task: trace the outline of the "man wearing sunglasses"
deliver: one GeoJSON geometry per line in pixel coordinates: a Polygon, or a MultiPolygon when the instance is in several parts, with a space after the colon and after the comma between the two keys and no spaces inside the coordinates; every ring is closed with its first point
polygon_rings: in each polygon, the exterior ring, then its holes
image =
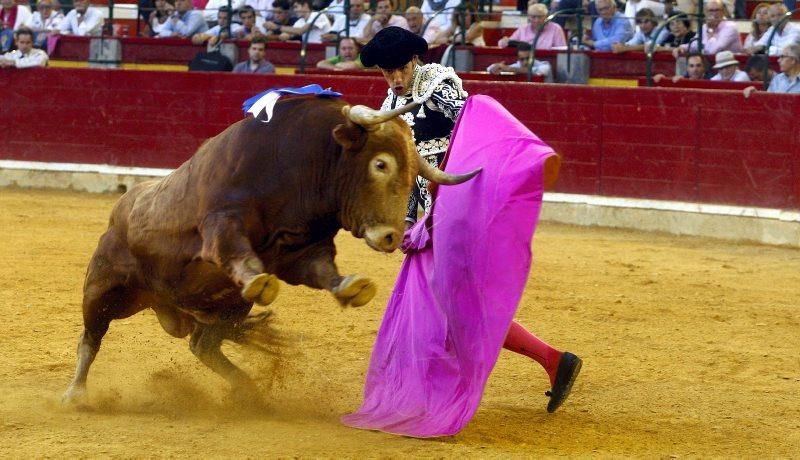
{"type": "MultiPolygon", "coordinates": [[[[774,93],[779,93],[800,94],[800,45],[796,44],[791,44],[784,47],[778,59],[781,72],[773,77],[767,91],[774,93]]],[[[757,90],[755,86],[749,86],[744,91],[744,96],[748,97],[752,92],[757,90]]]]}

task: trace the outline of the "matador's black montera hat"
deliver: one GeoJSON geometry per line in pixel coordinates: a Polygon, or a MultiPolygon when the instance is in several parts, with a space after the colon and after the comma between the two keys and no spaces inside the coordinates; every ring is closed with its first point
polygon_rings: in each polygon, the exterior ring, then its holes
{"type": "Polygon", "coordinates": [[[365,47],[361,50],[360,57],[362,64],[366,67],[378,66],[383,69],[395,69],[404,66],[416,55],[424,55],[428,49],[428,44],[425,39],[409,31],[399,27],[391,26],[379,31],[365,47]]]}

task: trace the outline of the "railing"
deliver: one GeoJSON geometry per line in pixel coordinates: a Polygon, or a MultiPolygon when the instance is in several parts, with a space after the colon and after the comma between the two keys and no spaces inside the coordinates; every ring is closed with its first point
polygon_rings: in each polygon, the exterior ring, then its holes
{"type": "MultiPolygon", "coordinates": [[[[582,28],[583,16],[586,11],[582,8],[575,8],[557,11],[546,17],[542,24],[538,27],[537,32],[531,44],[531,49],[527,65],[528,75],[528,82],[533,81],[533,69],[535,62],[535,57],[536,47],[543,30],[546,25],[551,22],[557,17],[562,16],[576,16],[577,28],[578,46],[582,45],[582,40],[583,32],[582,28]]],[[[572,48],[571,39],[567,43],[567,71],[571,71],[571,60],[572,48]]]]}
{"type": "MultiPolygon", "coordinates": [[[[427,19],[422,28],[420,34],[423,38],[431,22],[442,13],[447,12],[451,12],[457,10],[465,10],[463,2],[456,6],[442,9],[435,12],[427,19]]],[[[447,65],[453,67],[456,65],[455,50],[455,42],[454,44],[449,45],[445,51],[445,55],[447,56],[447,65]]],[[[466,38],[466,29],[463,19],[461,23],[462,33],[462,44],[465,44],[466,38]]]]}
{"type": "MultiPolygon", "coordinates": [[[[652,72],[653,60],[658,38],[666,26],[667,28],[673,20],[678,20],[681,18],[690,17],[701,17],[701,15],[696,14],[678,13],[668,18],[653,31],[650,46],[645,48],[646,58],[646,68],[647,86],[653,86],[653,76],[652,72]]],[[[698,49],[702,50],[702,46],[700,43],[698,49]]]]}
{"type": "MultiPolygon", "coordinates": [[[[786,12],[775,27],[774,25],[772,32],[767,41],[764,52],[769,57],[769,51],[772,45],[773,40],[778,28],[783,27],[788,21],[792,19],[793,14],[800,11],[800,8],[799,8],[786,12]]],[[[767,90],[769,85],[768,81],[769,63],[768,59],[764,61],[763,72],[763,86],[764,90],[767,90]]]]}
{"type": "Polygon", "coordinates": [[[308,40],[310,35],[314,28],[314,25],[321,15],[326,14],[330,6],[317,12],[314,16],[310,23],[307,24],[308,28],[303,35],[300,53],[299,72],[301,74],[305,73],[305,65],[307,50],[308,40]]]}

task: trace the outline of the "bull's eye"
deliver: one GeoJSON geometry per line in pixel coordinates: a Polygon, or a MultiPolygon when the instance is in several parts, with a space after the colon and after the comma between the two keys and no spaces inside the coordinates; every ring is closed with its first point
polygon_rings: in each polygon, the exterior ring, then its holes
{"type": "Polygon", "coordinates": [[[375,179],[381,182],[385,181],[393,177],[397,168],[397,164],[396,159],[391,155],[383,152],[373,157],[369,167],[369,174],[375,179]]]}

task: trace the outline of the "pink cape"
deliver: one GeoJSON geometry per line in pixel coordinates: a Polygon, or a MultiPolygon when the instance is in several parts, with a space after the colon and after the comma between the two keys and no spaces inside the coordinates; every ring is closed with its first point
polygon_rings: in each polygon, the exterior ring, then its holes
{"type": "Polygon", "coordinates": [[[463,173],[481,167],[482,173],[462,185],[440,187],[431,215],[423,219],[407,233],[404,247],[407,253],[376,340],[366,380],[364,402],[359,410],[341,419],[348,426],[416,437],[452,436],[465,427],[477,410],[487,379],[498,357],[528,277],[531,260],[531,242],[541,207],[544,161],[553,151],[489,96],[473,96],[466,101],[453,133],[445,170],[463,173]]]}

